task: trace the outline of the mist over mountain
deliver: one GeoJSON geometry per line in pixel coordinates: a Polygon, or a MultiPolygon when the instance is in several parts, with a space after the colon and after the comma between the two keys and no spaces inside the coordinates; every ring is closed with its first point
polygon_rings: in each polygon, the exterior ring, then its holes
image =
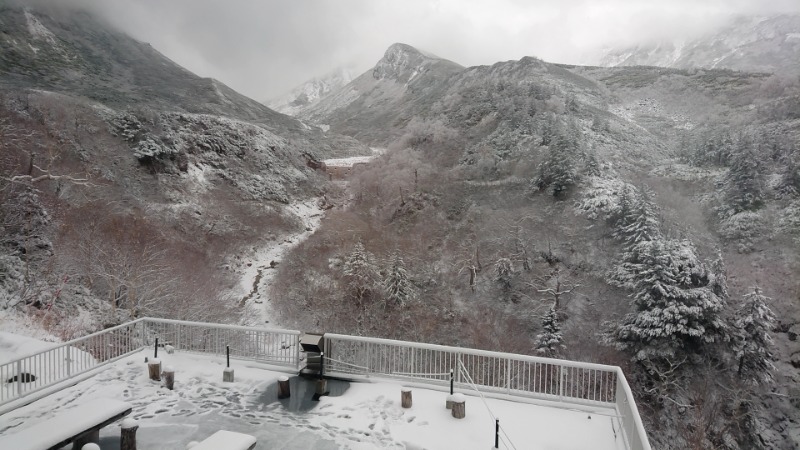
{"type": "Polygon", "coordinates": [[[301,111],[316,103],[334,90],[342,87],[354,79],[357,75],[356,70],[353,66],[339,68],[322,76],[315,77],[301,84],[294,88],[289,92],[279,97],[263,102],[268,106],[275,110],[288,115],[296,115],[301,111]]]}
{"type": "Polygon", "coordinates": [[[684,41],[664,41],[628,48],[615,48],[609,49],[597,59],[590,60],[590,64],[605,66],[632,66],[641,65],[687,69],[692,68],[722,68],[752,72],[780,73],[790,75],[800,74],[800,63],[796,57],[800,49],[800,15],[777,15],[768,17],[750,16],[736,17],[727,24],[702,36],[684,41]]]}

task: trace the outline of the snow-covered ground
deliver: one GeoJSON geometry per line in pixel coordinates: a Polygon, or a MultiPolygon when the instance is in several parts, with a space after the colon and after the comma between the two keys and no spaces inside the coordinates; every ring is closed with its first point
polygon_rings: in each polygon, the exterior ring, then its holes
{"type": "MultiPolygon", "coordinates": [[[[294,203],[286,207],[288,211],[302,221],[303,226],[302,231],[285,237],[280,241],[258,249],[246,258],[241,268],[240,283],[235,294],[237,298],[245,299],[245,305],[253,313],[251,325],[261,325],[268,324],[273,327],[281,325],[275,323],[268,294],[270,287],[273,283],[277,268],[286,252],[313,234],[319,226],[323,216],[323,211],[319,206],[319,199],[310,199],[303,202],[294,203]]],[[[325,160],[326,165],[351,167],[357,163],[366,163],[383,154],[386,150],[382,148],[371,148],[372,155],[355,157],[325,160]]],[[[194,176],[198,179],[202,178],[201,173],[194,176]]]]}
{"type": "Polygon", "coordinates": [[[385,153],[386,149],[382,148],[371,147],[372,155],[364,156],[358,156],[343,158],[333,158],[324,160],[325,165],[331,167],[352,167],[356,164],[364,164],[368,163],[373,159],[385,153]]]}
{"type": "Polygon", "coordinates": [[[302,221],[303,226],[300,232],[283,237],[281,241],[273,243],[257,250],[246,258],[243,267],[237,294],[237,298],[245,299],[245,305],[254,315],[252,325],[260,325],[269,324],[273,327],[280,325],[273,322],[271,306],[268,296],[269,289],[273,282],[277,267],[286,252],[312,234],[318,227],[322,218],[323,212],[318,203],[318,199],[311,199],[301,202],[292,204],[286,207],[291,213],[302,221]]]}
{"type": "MultiPolygon", "coordinates": [[[[257,449],[354,449],[490,449],[494,443],[494,419],[488,409],[499,419],[503,432],[500,448],[551,450],[616,450],[625,448],[616,420],[606,415],[499,400],[466,396],[466,419],[454,419],[445,407],[446,392],[413,388],[413,406],[407,410],[400,407],[400,385],[390,382],[337,384],[331,395],[312,402],[313,381],[293,378],[292,399],[276,400],[277,377],[285,374],[256,366],[248,367],[234,361],[235,383],[221,383],[224,359],[203,355],[185,354],[159,355],[163,365],[175,368],[175,390],[171,391],[148,379],[144,358],[149,352],[143,351],[112,364],[90,379],[0,417],[0,434],[9,434],[58,415],[72,407],[100,398],[123,400],[134,406],[130,416],[140,422],[137,439],[140,449],[182,449],[191,441],[201,440],[221,429],[254,435],[258,440],[257,449]]],[[[101,430],[101,448],[119,448],[119,423],[101,430]]]]}

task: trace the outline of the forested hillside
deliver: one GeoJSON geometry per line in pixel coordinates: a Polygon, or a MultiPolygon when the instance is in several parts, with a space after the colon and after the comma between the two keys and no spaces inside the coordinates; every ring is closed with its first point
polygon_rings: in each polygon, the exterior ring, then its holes
{"type": "Polygon", "coordinates": [[[798,311],[800,266],[799,81],[734,71],[645,68],[596,68],[553,65],[531,58],[463,69],[429,70],[438,60],[406,46],[394,45],[374,69],[311,108],[303,116],[390,150],[340,188],[339,200],[348,206],[329,213],[321,229],[282,263],[274,293],[288,322],[299,328],[391,337],[618,364],[631,374],[656,448],[794,448],[797,442],[798,311]]]}
{"type": "Polygon", "coordinates": [[[0,311],[2,318],[19,316],[57,337],[67,339],[143,315],[236,322],[244,315],[238,281],[255,249],[306,227],[289,206],[320,196],[326,179],[307,166],[309,161],[370,151],[354,139],[324,132],[266,107],[213,80],[201,78],[177,65],[146,44],[134,40],[84,12],[58,8],[25,9],[0,3],[0,272],[0,311]]]}

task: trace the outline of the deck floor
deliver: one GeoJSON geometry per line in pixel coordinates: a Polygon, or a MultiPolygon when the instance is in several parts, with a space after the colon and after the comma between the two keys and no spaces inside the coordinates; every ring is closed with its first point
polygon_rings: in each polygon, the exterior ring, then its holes
{"type": "MultiPolygon", "coordinates": [[[[140,422],[137,438],[140,449],[183,449],[191,440],[199,441],[221,429],[255,435],[258,440],[257,449],[447,449],[494,449],[494,417],[498,418],[504,431],[500,448],[551,450],[623,450],[625,446],[612,410],[588,412],[493,399],[467,396],[465,420],[453,419],[445,406],[446,393],[414,387],[412,409],[400,407],[400,384],[392,382],[358,383],[330,383],[331,395],[313,402],[313,382],[292,379],[292,399],[277,401],[276,378],[286,374],[235,362],[235,383],[222,383],[224,360],[210,356],[179,353],[159,356],[165,366],[172,366],[176,372],[175,391],[170,391],[148,378],[142,351],[112,364],[93,377],[0,417],[0,433],[11,433],[53,416],[73,406],[97,398],[115,398],[133,404],[132,417],[140,422]]],[[[101,448],[118,448],[119,425],[110,425],[101,431],[101,448]]]]}

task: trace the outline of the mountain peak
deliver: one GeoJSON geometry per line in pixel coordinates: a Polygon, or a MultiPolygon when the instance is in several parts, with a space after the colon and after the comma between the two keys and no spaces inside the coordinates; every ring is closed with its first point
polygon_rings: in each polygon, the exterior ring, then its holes
{"type": "Polygon", "coordinates": [[[407,44],[399,43],[394,43],[386,51],[383,57],[376,65],[373,70],[373,77],[378,80],[387,79],[391,79],[403,83],[407,83],[420,74],[428,71],[431,65],[436,62],[443,61],[453,64],[435,55],[420,50],[407,44]]]}

